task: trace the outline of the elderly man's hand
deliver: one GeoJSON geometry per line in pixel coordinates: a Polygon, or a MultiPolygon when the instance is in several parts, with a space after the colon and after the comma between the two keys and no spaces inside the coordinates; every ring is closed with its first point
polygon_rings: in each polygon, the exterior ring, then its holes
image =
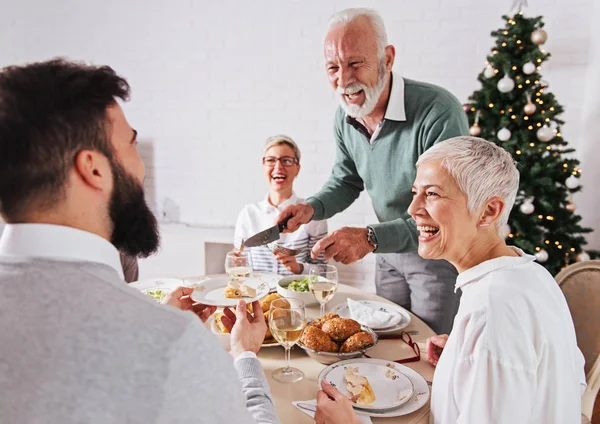
{"type": "Polygon", "coordinates": [[[322,389],[317,395],[317,408],[314,419],[317,424],[358,424],[361,422],[353,409],[350,400],[334,387],[323,380],[321,384],[322,389]]]}
{"type": "Polygon", "coordinates": [[[306,224],[311,220],[314,214],[314,210],[312,206],[308,204],[294,204],[286,207],[281,211],[276,220],[276,225],[288,219],[287,225],[284,232],[295,232],[301,225],[306,224]]]}
{"type": "Polygon", "coordinates": [[[186,287],[178,287],[166,296],[161,303],[169,305],[185,311],[186,310],[190,310],[196,314],[204,323],[216,310],[216,306],[209,306],[201,304],[194,304],[193,300],[189,297],[194,289],[186,287]]]}
{"type": "Polygon", "coordinates": [[[367,236],[369,231],[365,228],[344,227],[321,239],[313,248],[311,254],[312,258],[317,258],[322,250],[326,260],[333,259],[344,264],[349,264],[361,259],[369,253],[373,252],[374,248],[368,241],[367,236]]]}
{"type": "Polygon", "coordinates": [[[253,316],[247,312],[246,303],[241,299],[237,305],[235,314],[228,308],[224,308],[224,316],[220,317],[222,322],[231,334],[231,347],[230,354],[235,358],[240,354],[247,351],[258,353],[264,340],[267,328],[260,303],[257,301],[252,302],[253,316]]]}
{"type": "Polygon", "coordinates": [[[436,366],[448,339],[447,333],[442,335],[435,336],[428,339],[426,345],[427,358],[431,365],[436,366]]]}

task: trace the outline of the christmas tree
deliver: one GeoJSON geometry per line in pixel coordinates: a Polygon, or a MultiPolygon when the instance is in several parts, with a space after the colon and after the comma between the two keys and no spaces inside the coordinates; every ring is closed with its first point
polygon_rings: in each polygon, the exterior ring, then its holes
{"type": "Polygon", "coordinates": [[[520,173],[520,187],[516,202],[510,216],[508,228],[504,229],[508,244],[517,246],[526,252],[535,254],[539,262],[555,275],[567,264],[597,256],[597,252],[584,252],[582,248],[586,243],[583,234],[593,230],[580,226],[581,217],[575,213],[576,206],[570,195],[580,190],[579,179],[581,172],[579,161],[567,154],[574,152],[562,137],[561,127],[564,123],[559,117],[563,108],[548,89],[549,84],[542,79],[541,71],[543,63],[549,59],[550,54],[541,49],[547,38],[542,17],[527,18],[520,9],[514,16],[502,16],[506,23],[504,27],[491,33],[495,40],[495,45],[487,59],[485,67],[478,77],[482,87],[470,96],[469,103],[464,105],[471,126],[470,133],[498,144],[513,155],[520,173]]]}

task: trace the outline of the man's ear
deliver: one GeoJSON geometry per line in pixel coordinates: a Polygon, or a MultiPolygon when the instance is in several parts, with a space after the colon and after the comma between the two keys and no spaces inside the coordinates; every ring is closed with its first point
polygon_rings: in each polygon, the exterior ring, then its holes
{"type": "Polygon", "coordinates": [[[386,60],[386,71],[389,71],[388,72],[392,70],[395,58],[395,47],[392,45],[390,45],[385,48],[386,60]]]}
{"type": "Polygon", "coordinates": [[[108,158],[99,152],[92,150],[82,150],[75,156],[74,170],[86,184],[95,189],[105,191],[110,191],[112,187],[112,174],[108,158]]]}

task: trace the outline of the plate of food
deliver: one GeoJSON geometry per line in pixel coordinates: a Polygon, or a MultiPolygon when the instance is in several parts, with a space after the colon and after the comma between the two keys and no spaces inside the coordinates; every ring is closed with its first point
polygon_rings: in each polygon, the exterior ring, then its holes
{"type": "Polygon", "coordinates": [[[414,392],[414,386],[409,378],[397,370],[380,364],[368,362],[364,363],[351,361],[344,361],[344,365],[338,366],[333,365],[328,373],[322,376],[327,381],[334,386],[343,394],[348,397],[355,407],[367,410],[380,410],[396,408],[409,401],[414,392]]]}
{"type": "Polygon", "coordinates": [[[352,319],[342,318],[335,314],[327,314],[317,320],[310,322],[305,329],[303,334],[300,340],[297,344],[312,358],[324,364],[330,364],[347,359],[361,357],[365,351],[371,348],[377,344],[378,338],[375,332],[369,328],[361,325],[352,319]]]}
{"type": "MultiPolygon", "coordinates": [[[[226,351],[230,349],[230,334],[226,327],[222,324],[221,319],[223,312],[217,312],[209,318],[210,322],[208,324],[212,331],[221,342],[226,351]]],[[[262,347],[267,347],[280,346],[281,344],[276,341],[272,336],[268,323],[270,305],[273,300],[283,297],[276,293],[272,293],[263,298],[260,302],[262,312],[267,323],[267,329],[262,347]]],[[[252,311],[250,307],[248,309],[251,313],[252,311]]]]}
{"type": "Polygon", "coordinates": [[[195,302],[220,307],[235,306],[241,298],[248,303],[264,298],[269,292],[269,287],[264,281],[253,278],[221,277],[207,279],[194,285],[194,291],[190,296],[195,302]]]}
{"type": "MultiPolygon", "coordinates": [[[[391,326],[379,328],[375,328],[371,326],[377,334],[389,334],[399,332],[410,324],[411,318],[407,310],[398,305],[378,301],[362,300],[356,301],[352,300],[353,303],[360,305],[362,310],[359,316],[356,311],[354,316],[350,308],[351,303],[347,302],[338,305],[332,309],[332,313],[338,314],[342,318],[353,318],[360,322],[364,316],[374,319],[377,313],[398,317],[391,326]],[[372,313],[366,312],[364,310],[372,310],[372,313]]],[[[361,323],[366,324],[366,321],[361,323]]]]}
{"type": "Polygon", "coordinates": [[[396,417],[409,414],[423,407],[429,399],[429,388],[426,381],[415,371],[405,366],[389,361],[378,359],[358,358],[338,362],[329,366],[322,370],[317,379],[319,389],[324,379],[334,385],[352,401],[355,411],[360,415],[367,415],[373,417],[396,417]],[[370,403],[365,405],[365,401],[370,403]],[[383,406],[376,407],[379,404],[383,406]]]}

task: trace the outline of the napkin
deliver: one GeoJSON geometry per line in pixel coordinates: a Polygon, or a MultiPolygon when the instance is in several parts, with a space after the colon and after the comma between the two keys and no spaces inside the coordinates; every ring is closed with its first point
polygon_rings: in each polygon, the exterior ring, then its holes
{"type": "MultiPolygon", "coordinates": [[[[301,411],[308,415],[313,419],[315,414],[316,408],[316,399],[311,400],[303,401],[295,401],[291,403],[301,411]],[[299,406],[300,403],[303,407],[299,406]],[[308,409],[313,409],[311,410],[308,409]]],[[[366,424],[372,424],[372,419],[368,416],[358,415],[360,422],[366,424]]]]}
{"type": "Polygon", "coordinates": [[[397,313],[390,313],[377,310],[355,300],[348,298],[347,302],[351,317],[353,319],[363,325],[375,329],[379,329],[394,326],[398,324],[402,321],[402,316],[397,313]]]}

